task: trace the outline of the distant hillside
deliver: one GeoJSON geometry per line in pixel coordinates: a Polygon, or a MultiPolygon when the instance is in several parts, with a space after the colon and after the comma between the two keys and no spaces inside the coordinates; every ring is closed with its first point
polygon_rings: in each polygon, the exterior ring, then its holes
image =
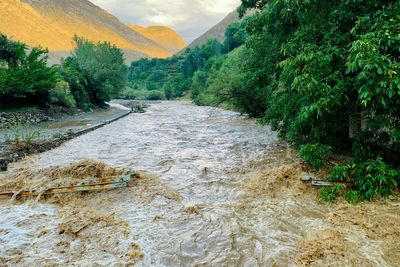
{"type": "Polygon", "coordinates": [[[173,30],[167,27],[163,26],[156,26],[144,27],[137,25],[127,25],[133,30],[140,33],[144,36],[156,42],[166,48],[169,52],[173,54],[183,49],[186,45],[185,41],[173,30]]]}
{"type": "Polygon", "coordinates": [[[198,46],[204,44],[210,39],[215,38],[221,41],[223,41],[225,32],[229,24],[236,21],[239,21],[239,17],[236,11],[234,11],[226,16],[223,20],[211,28],[205,33],[196,39],[190,44],[189,43],[188,48],[198,46]]]}
{"type": "MultiPolygon", "coordinates": [[[[223,41],[225,32],[229,24],[230,24],[234,22],[240,21],[238,14],[236,10],[226,16],[223,20],[211,28],[210,29],[187,46],[188,48],[192,48],[206,43],[209,39],[215,38],[221,41],[223,41]]],[[[254,13],[256,11],[251,11],[246,15],[250,15],[254,13]]]]}
{"type": "Polygon", "coordinates": [[[172,54],[169,50],[153,40],[130,28],[122,23],[115,17],[93,4],[87,0],[0,0],[0,32],[12,38],[26,43],[30,46],[40,46],[49,48],[52,56],[56,59],[58,55],[63,56],[67,54],[73,47],[72,38],[74,34],[93,41],[108,41],[118,46],[126,52],[127,61],[134,60],[145,56],[165,58],[172,54]]]}

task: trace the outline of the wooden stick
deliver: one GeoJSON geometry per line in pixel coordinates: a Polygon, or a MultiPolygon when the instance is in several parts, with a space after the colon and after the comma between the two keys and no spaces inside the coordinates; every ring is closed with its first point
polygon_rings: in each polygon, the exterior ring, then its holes
{"type": "MultiPolygon", "coordinates": [[[[50,188],[43,191],[23,191],[17,194],[16,197],[26,197],[42,195],[49,195],[63,193],[70,193],[81,192],[101,190],[112,189],[126,187],[128,186],[127,182],[116,182],[118,183],[95,184],[75,186],[50,188]]],[[[8,199],[13,197],[15,193],[11,192],[6,192],[4,193],[0,193],[0,199],[8,199]]]]}
{"type": "Polygon", "coordinates": [[[132,174],[127,175],[113,176],[109,177],[95,178],[91,181],[83,182],[79,184],[74,186],[70,186],[49,188],[43,191],[22,191],[18,193],[8,192],[0,193],[0,199],[7,199],[12,198],[15,194],[17,198],[18,197],[26,197],[42,195],[48,195],[62,193],[67,193],[82,192],[100,190],[112,189],[126,187],[128,186],[128,182],[131,180],[132,174]]]}

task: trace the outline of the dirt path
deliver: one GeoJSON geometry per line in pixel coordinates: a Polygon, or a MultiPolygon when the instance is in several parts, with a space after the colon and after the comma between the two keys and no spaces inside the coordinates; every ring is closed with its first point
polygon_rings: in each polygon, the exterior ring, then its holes
{"type": "MultiPolygon", "coordinates": [[[[344,204],[334,207],[316,202],[316,191],[299,181],[304,168],[296,160],[295,153],[279,142],[274,132],[232,112],[197,106],[183,102],[163,102],[151,106],[145,114],[134,114],[64,144],[60,147],[28,159],[13,166],[12,172],[21,167],[31,170],[70,163],[89,158],[104,162],[112,166],[135,169],[141,174],[128,188],[82,195],[57,196],[37,204],[35,199],[22,202],[0,202],[0,265],[100,265],[105,266],[133,264],[140,266],[342,266],[399,266],[400,205],[398,199],[365,204],[354,207],[344,204]]],[[[99,163],[87,163],[82,165],[90,172],[97,172],[99,163]]],[[[100,164],[102,171],[111,167],[100,164]]]]}

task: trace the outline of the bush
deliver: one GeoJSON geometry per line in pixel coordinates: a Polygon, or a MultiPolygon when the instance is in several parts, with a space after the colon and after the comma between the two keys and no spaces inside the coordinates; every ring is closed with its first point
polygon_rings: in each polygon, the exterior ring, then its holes
{"type": "Polygon", "coordinates": [[[163,91],[153,90],[155,91],[140,90],[136,90],[129,87],[127,87],[124,91],[120,93],[118,97],[122,99],[137,100],[164,100],[166,99],[165,95],[163,91]]]}
{"type": "Polygon", "coordinates": [[[121,92],[118,97],[119,99],[123,99],[132,100],[138,99],[137,92],[139,91],[135,90],[134,90],[130,88],[127,88],[121,92]]]}
{"type": "Polygon", "coordinates": [[[328,159],[332,154],[332,147],[328,146],[329,145],[305,144],[307,145],[302,145],[300,148],[299,155],[303,160],[309,164],[314,168],[319,171],[327,162],[328,164],[328,159]]]}
{"type": "Polygon", "coordinates": [[[3,143],[12,145],[16,147],[25,146],[30,146],[33,142],[34,141],[41,138],[43,129],[39,128],[33,127],[30,125],[19,123],[15,123],[10,126],[10,133],[6,133],[4,138],[5,142],[3,143]]]}
{"type": "Polygon", "coordinates": [[[60,72],[63,78],[69,83],[72,93],[75,96],[79,107],[93,105],[101,107],[106,106],[105,102],[118,95],[125,87],[127,83],[128,69],[124,62],[123,54],[121,50],[114,45],[104,42],[94,43],[84,39],[75,36],[74,39],[76,46],[74,53],[63,62],[60,72]]]}
{"type": "Polygon", "coordinates": [[[59,104],[68,108],[75,108],[76,106],[76,102],[74,97],[71,93],[68,83],[64,81],[59,81],[53,89],[51,89],[50,94],[50,102],[59,104]]]}
{"type": "Polygon", "coordinates": [[[165,98],[165,96],[163,92],[159,91],[150,91],[146,97],[146,100],[164,100],[165,98]]]}
{"type": "Polygon", "coordinates": [[[22,43],[8,39],[5,35],[0,35],[0,106],[7,106],[11,104],[15,104],[30,105],[35,104],[44,107],[48,99],[49,91],[55,86],[57,79],[57,73],[55,67],[47,67],[47,50],[40,48],[33,48],[29,53],[27,46],[22,43]]]}
{"type": "Polygon", "coordinates": [[[346,181],[354,183],[354,187],[350,190],[346,190],[343,192],[346,199],[351,201],[352,199],[367,200],[371,200],[376,196],[387,197],[393,194],[395,189],[399,186],[400,178],[400,170],[386,164],[380,157],[375,160],[369,160],[365,162],[354,162],[334,167],[327,180],[332,181],[346,181]],[[356,191],[352,190],[356,188],[356,191]]]}
{"type": "Polygon", "coordinates": [[[331,203],[335,202],[339,195],[342,194],[344,193],[342,192],[346,189],[346,185],[342,184],[335,184],[334,186],[330,187],[326,187],[321,190],[319,195],[319,199],[322,201],[328,202],[331,203]]]}

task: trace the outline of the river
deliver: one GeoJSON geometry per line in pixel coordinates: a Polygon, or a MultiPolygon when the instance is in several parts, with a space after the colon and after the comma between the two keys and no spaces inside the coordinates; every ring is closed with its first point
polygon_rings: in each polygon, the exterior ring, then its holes
{"type": "MultiPolygon", "coordinates": [[[[199,107],[187,102],[162,102],[152,104],[144,114],[132,114],[111,124],[67,142],[58,148],[38,155],[16,164],[12,168],[23,167],[42,168],[69,163],[88,158],[101,161],[116,167],[125,167],[144,173],[150,177],[128,188],[88,194],[56,204],[46,201],[39,203],[10,203],[1,205],[0,233],[7,233],[1,239],[0,259],[19,265],[76,265],[80,266],[101,265],[126,265],[131,245],[138,254],[137,266],[296,266],[295,260],[299,250],[299,241],[314,232],[328,229],[332,226],[325,216],[331,209],[315,202],[315,191],[306,192],[302,185],[298,185],[298,190],[290,190],[290,184],[299,184],[299,175],[302,171],[296,162],[295,155],[286,145],[278,140],[276,133],[237,113],[209,107],[199,107]],[[89,219],[93,225],[85,224],[76,236],[63,237],[65,223],[78,224],[89,219]],[[287,175],[274,174],[271,169],[283,167],[288,169],[279,170],[287,175]],[[102,219],[95,219],[94,213],[102,214],[102,219]]],[[[368,249],[360,249],[361,257],[368,254],[368,249]]],[[[373,262],[386,264],[380,257],[373,262]]]]}

